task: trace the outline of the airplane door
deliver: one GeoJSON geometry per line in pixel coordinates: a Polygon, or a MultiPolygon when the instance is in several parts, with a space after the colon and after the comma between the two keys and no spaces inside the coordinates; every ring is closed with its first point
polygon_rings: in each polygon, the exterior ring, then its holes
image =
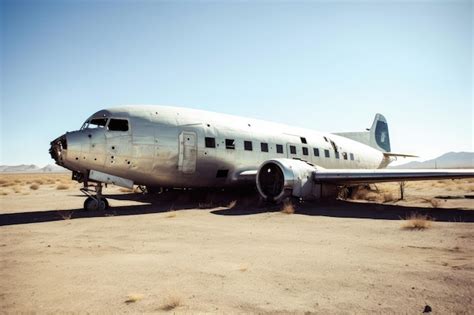
{"type": "Polygon", "coordinates": [[[178,170],[186,174],[190,174],[194,173],[196,168],[197,150],[197,140],[196,133],[194,132],[183,131],[179,136],[179,151],[178,166],[178,170]]]}

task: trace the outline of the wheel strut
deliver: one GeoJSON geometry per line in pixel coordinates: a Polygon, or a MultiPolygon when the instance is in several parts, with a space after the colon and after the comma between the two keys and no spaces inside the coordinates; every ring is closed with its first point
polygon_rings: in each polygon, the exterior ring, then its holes
{"type": "Polygon", "coordinates": [[[97,210],[101,211],[105,210],[109,208],[108,202],[106,198],[102,196],[102,183],[90,184],[86,180],[84,183],[84,187],[79,190],[87,196],[83,206],[84,210],[89,211],[97,211],[97,210]]]}

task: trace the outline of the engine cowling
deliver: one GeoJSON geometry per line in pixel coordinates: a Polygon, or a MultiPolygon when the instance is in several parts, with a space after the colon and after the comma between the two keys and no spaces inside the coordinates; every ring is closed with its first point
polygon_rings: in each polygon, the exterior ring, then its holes
{"type": "Polygon", "coordinates": [[[310,199],[314,195],[313,193],[314,183],[312,177],[316,168],[304,161],[293,159],[273,159],[264,162],[260,167],[257,174],[256,181],[258,191],[265,200],[275,202],[280,202],[284,199],[290,196],[298,197],[306,199],[310,199]]]}

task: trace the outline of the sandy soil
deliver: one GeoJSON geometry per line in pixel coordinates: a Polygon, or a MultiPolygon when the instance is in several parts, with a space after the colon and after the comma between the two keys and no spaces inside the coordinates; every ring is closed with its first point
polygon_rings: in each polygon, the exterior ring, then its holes
{"type": "Polygon", "coordinates": [[[460,181],[408,184],[406,189],[407,201],[397,201],[396,185],[378,186],[384,194],[392,193],[392,200],[382,203],[362,201],[353,202],[309,203],[297,205],[295,214],[283,214],[277,208],[261,207],[239,200],[233,209],[207,201],[198,203],[179,198],[153,197],[126,193],[115,187],[106,189],[112,208],[105,213],[80,211],[84,199],[78,190],[79,186],[69,182],[67,175],[1,175],[0,181],[0,312],[26,312],[53,313],[57,312],[126,313],[151,312],[198,313],[313,313],[317,314],[394,313],[420,314],[428,304],[435,314],[457,313],[464,314],[474,313],[474,199],[439,199],[434,208],[431,201],[435,196],[456,197],[472,194],[474,182],[460,181]],[[404,230],[405,219],[412,211],[436,218],[429,229],[422,230],[404,230]],[[35,180],[42,182],[37,189],[31,188],[35,180]],[[198,204],[212,208],[197,209],[198,204]],[[69,187],[57,190],[60,184],[69,187]]]}

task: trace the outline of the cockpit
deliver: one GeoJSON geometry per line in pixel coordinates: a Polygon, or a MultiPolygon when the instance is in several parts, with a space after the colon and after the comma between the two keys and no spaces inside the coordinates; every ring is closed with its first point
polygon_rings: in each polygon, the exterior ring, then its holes
{"type": "Polygon", "coordinates": [[[118,118],[93,117],[84,122],[80,130],[88,129],[92,129],[103,128],[109,131],[129,131],[129,123],[128,119],[118,118]]]}

